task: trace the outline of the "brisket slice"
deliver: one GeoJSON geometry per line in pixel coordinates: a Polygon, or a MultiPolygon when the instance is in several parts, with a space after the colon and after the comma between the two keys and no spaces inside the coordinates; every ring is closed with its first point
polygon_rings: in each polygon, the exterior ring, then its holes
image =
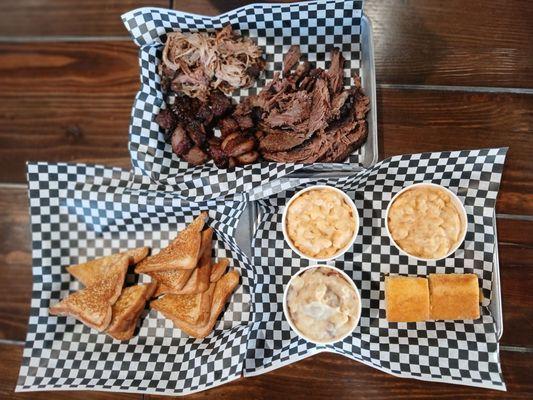
{"type": "Polygon", "coordinates": [[[287,151],[269,152],[263,152],[262,154],[264,159],[277,162],[286,163],[311,163],[317,160],[321,152],[321,148],[323,145],[324,139],[324,135],[318,133],[311,138],[300,145],[287,151]]]}
{"type": "Polygon", "coordinates": [[[311,109],[312,111],[309,118],[308,129],[312,133],[323,130],[327,127],[330,113],[330,97],[326,82],[324,79],[318,78],[315,83],[312,95],[312,105],[311,109]]]}
{"type": "Polygon", "coordinates": [[[297,133],[290,131],[279,130],[268,133],[262,138],[260,139],[259,148],[261,151],[268,152],[276,152],[285,151],[295,147],[303,143],[308,137],[308,135],[304,133],[297,133]]]}
{"type": "Polygon", "coordinates": [[[330,67],[327,72],[328,82],[329,88],[332,95],[336,94],[342,90],[344,85],[343,83],[344,73],[344,59],[339,49],[338,48],[334,48],[331,53],[331,63],[330,67]]]}
{"type": "Polygon", "coordinates": [[[284,126],[291,127],[309,118],[311,109],[312,97],[306,92],[301,91],[294,93],[288,94],[279,99],[279,109],[273,109],[264,121],[266,125],[273,127],[279,127],[284,126]]]}
{"type": "Polygon", "coordinates": [[[300,53],[300,49],[298,45],[292,45],[284,56],[283,61],[283,76],[285,77],[292,68],[299,62],[301,54],[300,53]]]}
{"type": "Polygon", "coordinates": [[[318,160],[320,162],[332,163],[344,161],[348,156],[366,140],[367,134],[366,122],[355,120],[344,124],[331,135],[326,146],[327,150],[318,160]]]}

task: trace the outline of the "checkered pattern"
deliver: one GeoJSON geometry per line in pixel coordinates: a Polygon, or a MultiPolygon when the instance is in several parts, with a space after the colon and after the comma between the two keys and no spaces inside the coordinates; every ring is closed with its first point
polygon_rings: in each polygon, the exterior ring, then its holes
{"type": "MultiPolygon", "coordinates": [[[[333,46],[340,46],[346,61],[346,68],[350,70],[345,77],[345,83],[349,84],[349,76],[359,72],[362,58],[370,55],[360,52],[362,1],[349,1],[329,0],[284,5],[262,4],[251,5],[214,17],[199,16],[176,11],[153,8],[142,8],[124,14],[122,18],[126,27],[140,49],[141,88],[136,97],[132,111],[130,130],[130,150],[135,173],[145,174],[153,181],[173,188],[183,197],[196,201],[248,191],[259,185],[275,180],[303,167],[299,165],[264,162],[237,168],[231,171],[219,170],[212,162],[193,168],[173,154],[170,145],[164,141],[162,132],[154,119],[164,105],[157,68],[167,31],[212,31],[228,24],[257,42],[262,48],[267,61],[265,76],[258,81],[256,86],[238,91],[232,97],[237,102],[244,96],[256,93],[273,75],[274,71],[281,71],[283,54],[293,44],[299,44],[304,55],[318,66],[324,68],[329,67],[329,53],[333,46]]],[[[359,163],[368,166],[373,162],[378,138],[374,138],[351,156],[346,164],[324,165],[315,164],[316,168],[330,168],[344,169],[359,163]]],[[[369,133],[375,131],[371,125],[376,122],[369,119],[369,133]]],[[[375,100],[370,90],[371,106],[375,109],[375,100]]],[[[363,90],[368,85],[363,76],[363,90]]]]}
{"type": "Polygon", "coordinates": [[[281,225],[282,210],[285,203],[301,186],[258,201],[261,217],[252,242],[254,264],[257,269],[254,293],[255,321],[249,335],[244,375],[254,375],[292,362],[315,352],[332,351],[390,373],[425,380],[432,380],[505,390],[499,363],[496,327],[488,308],[491,295],[495,240],[493,214],[507,148],[483,150],[419,154],[394,157],[356,175],[340,179],[326,179],[313,182],[332,185],[344,190],[355,202],[361,217],[359,234],[353,249],[335,261],[334,265],[352,277],[361,292],[363,310],[359,326],[351,337],[334,346],[316,346],[299,339],[290,328],[283,315],[282,306],[283,291],[291,276],[310,263],[294,254],[284,240],[281,225]],[[468,215],[468,224],[466,240],[453,256],[441,261],[421,262],[400,254],[387,237],[384,218],[387,206],[394,194],[404,187],[417,182],[433,182],[447,187],[457,194],[464,204],[468,215]],[[425,276],[431,273],[474,273],[478,275],[484,296],[481,319],[474,321],[459,321],[404,323],[388,323],[385,318],[384,289],[384,276],[389,273],[416,276],[425,276]]]}
{"type": "MultiPolygon", "coordinates": [[[[179,199],[169,191],[162,191],[157,186],[140,183],[129,172],[97,166],[37,163],[28,165],[28,173],[33,249],[33,288],[28,331],[17,390],[51,390],[61,388],[125,391],[140,391],[152,393],[190,393],[241,377],[246,349],[246,342],[251,322],[251,283],[254,279],[254,270],[233,239],[235,227],[246,203],[238,200],[215,201],[192,203],[179,199]],[[80,284],[67,273],[66,266],[134,247],[149,246],[156,252],[163,247],[201,211],[208,210],[209,216],[208,224],[216,230],[213,257],[228,257],[241,275],[241,282],[214,331],[207,339],[200,341],[189,338],[153,309],[143,318],[139,332],[128,342],[120,342],[87,327],[71,318],[49,316],[48,307],[79,288],[80,284]]],[[[128,275],[127,282],[148,281],[148,276],[128,275]]]]}

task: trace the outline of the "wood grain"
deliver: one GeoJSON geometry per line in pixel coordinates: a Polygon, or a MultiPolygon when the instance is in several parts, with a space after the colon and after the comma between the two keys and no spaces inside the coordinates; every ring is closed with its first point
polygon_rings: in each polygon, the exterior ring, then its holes
{"type": "MultiPolygon", "coordinates": [[[[526,0],[513,0],[504,2],[475,0],[466,2],[462,0],[443,1],[439,0],[365,1],[364,10],[372,21],[375,51],[376,74],[378,83],[503,87],[533,88],[533,46],[530,41],[533,34],[533,2],[526,0]]],[[[175,0],[172,7],[180,10],[207,15],[216,15],[250,3],[244,0],[227,0],[223,1],[201,0],[186,2],[175,0]]]]}
{"type": "Polygon", "coordinates": [[[114,399],[125,400],[139,400],[143,399],[143,394],[119,394],[111,392],[79,391],[65,391],[43,392],[29,392],[15,393],[14,391],[18,377],[20,363],[22,358],[22,346],[0,344],[0,398],[7,399],[24,400],[43,399],[66,400],[76,398],[82,398],[88,400],[110,400],[114,399]]]}
{"type": "MultiPolygon", "coordinates": [[[[31,293],[31,255],[30,230],[28,212],[28,202],[25,189],[3,189],[0,193],[0,339],[17,340],[25,340],[31,293]]],[[[531,334],[533,317],[533,295],[530,289],[533,284],[533,246],[523,243],[523,239],[519,238],[519,232],[525,237],[533,237],[533,222],[528,222],[505,219],[498,219],[500,246],[500,265],[504,313],[504,335],[501,343],[505,345],[520,346],[533,346],[531,334]]]]}
{"type": "MultiPolygon", "coordinates": [[[[132,44],[125,42],[89,42],[85,43],[22,44],[0,44],[0,156],[0,182],[23,182],[25,178],[25,161],[32,160],[94,162],[128,167],[127,132],[133,97],[139,86],[138,79],[137,48],[132,44]]],[[[378,115],[381,155],[385,156],[422,151],[452,150],[496,146],[510,146],[497,212],[533,215],[533,183],[529,177],[533,172],[533,159],[529,156],[533,150],[533,96],[521,94],[479,93],[381,88],[378,93],[378,115]]]]}
{"type": "Polygon", "coordinates": [[[470,93],[450,91],[416,90],[381,88],[378,92],[378,129],[380,137],[380,150],[382,157],[430,151],[456,150],[495,147],[509,147],[497,207],[497,212],[533,215],[533,158],[529,155],[533,154],[533,96],[528,95],[501,93],[470,93]]]}
{"type": "Polygon", "coordinates": [[[512,0],[504,2],[479,0],[473,1],[452,0],[443,2],[439,0],[365,1],[365,11],[373,21],[377,82],[401,84],[510,87],[533,88],[533,46],[531,40],[533,33],[533,2],[526,0],[512,0]]]}
{"type": "Polygon", "coordinates": [[[25,162],[31,160],[96,162],[112,166],[130,167],[128,147],[128,128],[134,96],[139,87],[137,48],[132,42],[91,42],[90,43],[0,44],[0,172],[0,182],[21,182],[25,180],[25,162]]]}
{"type": "Polygon", "coordinates": [[[24,0],[16,2],[16,7],[13,2],[7,1],[0,2],[0,36],[38,36],[42,37],[59,35],[66,36],[80,35],[93,36],[127,35],[127,32],[120,18],[121,14],[138,7],[150,5],[161,7],[169,7],[171,0],[87,0],[79,2],[68,0],[24,0]]]}

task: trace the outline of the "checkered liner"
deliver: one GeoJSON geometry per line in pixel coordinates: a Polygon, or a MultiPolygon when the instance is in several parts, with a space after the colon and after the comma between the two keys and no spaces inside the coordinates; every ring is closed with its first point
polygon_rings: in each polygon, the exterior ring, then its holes
{"type": "MultiPolygon", "coordinates": [[[[83,165],[37,163],[28,165],[28,172],[33,248],[33,289],[28,331],[17,390],[22,391],[66,389],[86,389],[159,393],[187,393],[201,390],[241,377],[246,351],[246,343],[252,319],[250,287],[254,279],[254,270],[233,239],[234,229],[246,203],[239,200],[213,201],[196,204],[181,200],[169,192],[160,191],[157,187],[135,183],[131,173],[117,169],[83,165]],[[241,272],[241,282],[216,326],[214,334],[201,341],[190,339],[153,309],[143,317],[139,331],[129,342],[120,342],[90,329],[72,318],[49,316],[48,307],[81,286],[66,271],[64,267],[129,248],[151,246],[156,252],[163,247],[202,210],[208,210],[210,224],[216,232],[213,256],[232,258],[232,266],[241,272]]],[[[149,277],[130,274],[126,280],[132,285],[136,280],[149,281],[149,277]]]]}
{"type": "Polygon", "coordinates": [[[483,150],[419,154],[393,157],[351,177],[334,180],[320,180],[312,183],[330,184],[346,191],[355,202],[361,216],[361,228],[353,249],[333,263],[352,277],[360,290],[362,299],[362,314],[359,326],[351,337],[336,345],[317,346],[298,339],[283,316],[282,303],[283,291],[291,276],[310,263],[295,255],[284,241],[281,226],[282,209],[286,202],[302,185],[258,201],[260,206],[261,218],[252,243],[254,265],[257,269],[254,293],[255,321],[250,331],[244,375],[256,375],[292,362],[318,352],[327,351],[338,353],[392,374],[419,379],[486,387],[505,390],[499,363],[498,346],[495,323],[488,309],[491,296],[495,234],[493,223],[494,208],[507,148],[483,150]],[[384,219],[387,206],[393,195],[405,186],[418,182],[433,182],[447,187],[457,194],[464,204],[468,215],[468,229],[465,242],[453,256],[441,261],[421,262],[400,254],[387,237],[384,219]],[[416,276],[426,276],[431,273],[476,273],[483,291],[482,318],[475,321],[461,321],[406,323],[388,323],[385,318],[384,289],[384,276],[389,273],[416,276]]]}
{"type": "MultiPolygon", "coordinates": [[[[274,71],[281,70],[283,54],[292,44],[299,44],[304,55],[318,66],[324,68],[329,67],[329,53],[333,46],[340,46],[347,61],[346,67],[349,71],[344,80],[349,84],[348,76],[359,72],[360,64],[359,40],[362,8],[362,1],[347,1],[329,0],[286,5],[274,4],[254,4],[214,17],[201,16],[170,10],[155,8],[141,8],[124,14],[122,18],[136,44],[140,46],[141,88],[136,97],[133,107],[130,128],[130,150],[133,166],[137,173],[147,175],[151,180],[173,188],[183,197],[196,201],[247,191],[258,185],[272,181],[303,167],[299,165],[264,162],[237,168],[231,171],[218,169],[212,162],[196,167],[191,167],[172,153],[171,146],[164,141],[162,132],[154,120],[160,109],[165,107],[157,70],[166,33],[177,30],[186,31],[212,31],[230,23],[240,33],[250,37],[262,47],[267,61],[266,76],[259,80],[254,87],[237,91],[232,97],[237,102],[243,97],[257,92],[273,75],[274,71]]],[[[364,152],[373,150],[367,144],[351,156],[346,164],[314,164],[317,169],[343,169],[364,159],[364,152]]]]}

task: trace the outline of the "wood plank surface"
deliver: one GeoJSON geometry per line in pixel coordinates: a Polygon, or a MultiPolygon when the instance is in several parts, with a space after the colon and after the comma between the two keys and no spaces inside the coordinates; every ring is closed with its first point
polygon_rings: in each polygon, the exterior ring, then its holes
{"type": "Polygon", "coordinates": [[[470,93],[458,91],[419,90],[387,88],[379,88],[378,93],[378,129],[380,137],[380,149],[382,157],[403,154],[431,151],[472,149],[491,147],[509,147],[497,207],[497,212],[533,215],[533,157],[533,95],[502,93],[470,93]]]}
{"type": "Polygon", "coordinates": [[[137,48],[132,42],[112,42],[25,44],[0,44],[0,141],[2,145],[0,151],[0,182],[25,182],[25,163],[29,160],[94,162],[112,166],[131,167],[128,149],[128,128],[134,96],[140,86],[137,48]]]}
{"type": "Polygon", "coordinates": [[[121,14],[138,7],[151,5],[161,7],[169,7],[171,0],[86,0],[82,1],[60,0],[19,0],[15,5],[10,1],[0,1],[0,36],[9,37],[16,37],[35,36],[39,37],[54,36],[71,36],[75,35],[100,36],[120,35],[127,36],[127,32],[120,18],[121,14]]]}
{"type": "MultiPolygon", "coordinates": [[[[27,212],[28,202],[25,189],[3,189],[0,194],[0,339],[15,340],[21,341],[25,339],[31,295],[31,250],[29,218],[27,212]]],[[[513,346],[532,346],[531,335],[533,328],[533,293],[529,288],[533,286],[533,246],[524,243],[522,237],[533,237],[533,222],[518,221],[510,219],[499,219],[500,261],[504,315],[504,335],[501,344],[513,346]]]]}
{"type": "MultiPolygon", "coordinates": [[[[139,85],[138,76],[137,49],[131,42],[105,42],[34,44],[0,44],[0,176],[0,182],[25,182],[25,161],[32,160],[94,162],[128,167],[127,134],[132,102],[139,85]]],[[[524,94],[494,93],[470,93],[450,91],[401,89],[384,87],[378,91],[378,127],[382,157],[422,151],[452,150],[496,146],[510,146],[497,212],[533,215],[533,183],[530,177],[533,172],[533,158],[529,156],[533,151],[533,96],[524,94]]]]}
{"type": "Polygon", "coordinates": [[[385,0],[385,1],[365,1],[365,11],[373,21],[376,71],[378,83],[440,85],[533,88],[533,47],[531,39],[533,35],[533,2],[526,0],[491,1],[435,0],[385,0]]]}
{"type": "MultiPolygon", "coordinates": [[[[490,390],[398,378],[338,355],[323,353],[256,377],[243,378],[225,385],[185,397],[187,399],[204,399],[208,398],[225,399],[287,399],[290,390],[290,399],[328,398],[337,399],[371,398],[382,399],[404,399],[423,398],[430,393],[432,398],[447,399],[528,399],[533,389],[533,384],[529,377],[529,368],[533,360],[533,353],[523,353],[502,351],[501,356],[503,373],[508,389],[508,393],[490,390]]],[[[142,395],[99,392],[45,392],[12,394],[17,379],[22,350],[21,346],[0,344],[0,398],[27,399],[53,399],[83,398],[88,400],[97,399],[140,399],[142,395]]],[[[144,395],[144,400],[169,399],[167,396],[144,395]]]]}
{"type": "MultiPolygon", "coordinates": [[[[449,1],[433,0],[387,0],[383,1],[366,1],[363,9],[372,21],[375,51],[376,74],[378,83],[502,87],[533,88],[533,47],[531,39],[533,35],[533,2],[526,0],[512,0],[504,2],[476,0],[472,1],[456,0],[449,1]]],[[[209,15],[216,15],[250,3],[245,0],[228,0],[221,2],[209,0],[200,0],[189,2],[174,0],[173,7],[180,10],[209,15]]]]}
{"type": "Polygon", "coordinates": [[[23,346],[14,345],[0,344],[0,398],[3,399],[27,400],[42,399],[66,400],[76,398],[82,398],[86,400],[110,400],[114,399],[125,400],[140,400],[144,398],[142,394],[128,394],[108,392],[82,391],[65,391],[43,392],[30,392],[14,393],[14,391],[18,377],[20,363],[22,358],[23,346]]]}

